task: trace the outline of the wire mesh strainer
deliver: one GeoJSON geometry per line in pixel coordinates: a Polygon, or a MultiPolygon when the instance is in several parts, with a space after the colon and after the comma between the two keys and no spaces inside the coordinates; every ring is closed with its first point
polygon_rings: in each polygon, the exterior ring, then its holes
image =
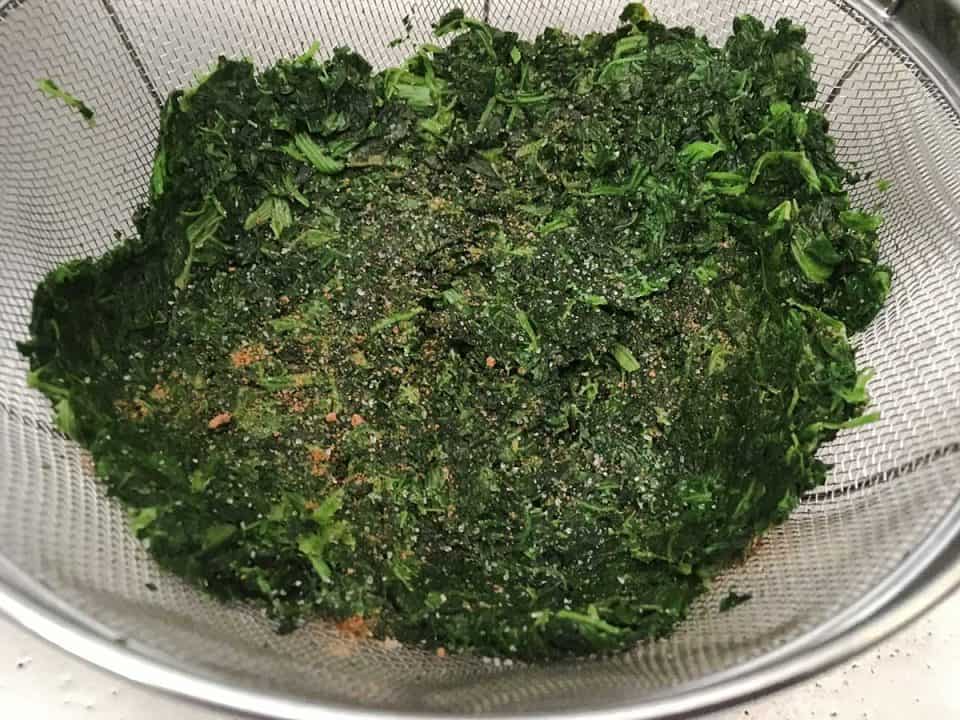
{"type": "MultiPolygon", "coordinates": [[[[0,608],[67,649],[137,680],[241,709],[292,717],[393,712],[479,713],[574,712],[605,717],[657,717],[709,707],[798,678],[873,642],[935,601],[960,579],[955,559],[960,552],[960,126],[949,74],[918,49],[924,40],[875,6],[838,0],[654,0],[649,4],[662,22],[694,26],[715,41],[723,39],[735,15],[749,12],[767,21],[785,15],[807,25],[820,87],[818,103],[827,107],[841,160],[894,183],[883,199],[882,255],[896,270],[892,295],[878,319],[857,339],[859,363],[877,370],[870,390],[883,421],[839,437],[823,454],[835,467],[826,485],[809,494],[787,523],[770,531],[747,560],[722,576],[675,635],[614,658],[529,667],[493,660],[435,656],[388,643],[344,641],[323,622],[280,637],[256,610],[220,605],[158,570],[127,529],[123,511],[96,485],[89,458],[52,428],[48,401],[26,387],[26,364],[14,344],[26,335],[33,287],[45,272],[64,260],[106,251],[116,229],[129,233],[131,209],[144,197],[162,98],[219,54],[250,55],[260,64],[300,52],[318,37],[324,47],[351,45],[380,67],[401,61],[410,47],[387,48],[411,16],[414,42],[427,39],[429,23],[450,7],[448,2],[303,0],[15,0],[0,5],[0,445],[0,608]],[[92,131],[35,91],[39,77],[54,77],[97,109],[98,126],[92,131]],[[717,602],[733,587],[753,593],[751,602],[720,615],[717,602]]],[[[531,36],[550,24],[577,32],[611,28],[623,1],[473,0],[460,3],[468,13],[531,36]]],[[[874,183],[862,183],[854,193],[856,204],[869,207],[882,201],[874,183]]]]}

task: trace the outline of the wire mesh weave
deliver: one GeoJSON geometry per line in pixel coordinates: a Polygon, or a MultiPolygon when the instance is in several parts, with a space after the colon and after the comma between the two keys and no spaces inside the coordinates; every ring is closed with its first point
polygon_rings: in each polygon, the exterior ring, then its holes
{"type": "MultiPolygon", "coordinates": [[[[96,484],[88,457],[51,427],[48,401],[25,387],[26,365],[13,344],[26,334],[33,288],[45,272],[66,259],[101,253],[113,244],[114,230],[130,231],[130,211],[144,197],[162,98],[221,53],[252,56],[260,64],[300,52],[312,42],[353,46],[379,67],[400,61],[448,6],[445,1],[233,0],[16,0],[0,6],[0,415],[0,558],[64,603],[64,608],[139,652],[165,659],[198,675],[252,688],[315,700],[395,710],[471,712],[598,709],[663,694],[773,650],[816,629],[866,594],[899,565],[960,494],[960,118],[915,64],[844,0],[651,0],[652,10],[666,23],[692,25],[719,42],[736,14],[749,12],[767,21],[786,15],[807,25],[820,87],[818,103],[827,107],[841,159],[894,184],[883,197],[870,181],[855,190],[858,205],[883,205],[882,255],[896,270],[889,304],[857,343],[860,363],[877,371],[870,390],[882,422],[840,436],[823,454],[835,467],[826,486],[808,494],[788,522],[767,534],[744,563],[723,575],[675,635],[615,657],[530,668],[490,659],[440,657],[379,641],[345,641],[321,621],[288,636],[278,636],[257,610],[220,605],[159,570],[128,531],[123,511],[96,484]],[[62,107],[44,100],[34,85],[40,77],[53,77],[97,109],[98,125],[90,130],[62,107]],[[753,593],[752,601],[721,615],[718,601],[732,588],[753,593]],[[415,27],[409,44],[388,49],[408,14],[415,27]]],[[[471,0],[464,10],[531,37],[549,24],[577,32],[612,28],[623,0],[599,0],[586,6],[573,0],[471,0]]]]}

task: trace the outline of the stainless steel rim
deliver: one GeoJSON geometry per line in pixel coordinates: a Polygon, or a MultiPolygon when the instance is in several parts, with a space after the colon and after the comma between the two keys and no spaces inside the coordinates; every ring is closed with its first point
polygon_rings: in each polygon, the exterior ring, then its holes
{"type": "MultiPolygon", "coordinates": [[[[729,705],[777,689],[819,672],[865,650],[923,614],[960,585],[960,501],[956,502],[906,561],[862,599],[825,624],[775,650],[728,671],[712,674],[677,689],[669,695],[653,695],[641,701],[594,710],[543,714],[493,714],[497,718],[566,716],[594,720],[641,720],[674,717],[729,705]]],[[[224,682],[184,672],[94,625],[54,599],[50,593],[0,558],[0,610],[35,634],[66,651],[129,680],[193,700],[237,711],[293,720],[343,717],[360,720],[409,715],[337,704],[322,704],[274,693],[248,690],[224,682]]],[[[948,68],[939,63],[924,41],[874,4],[856,7],[893,43],[908,50],[920,71],[937,87],[956,112],[960,112],[960,91],[948,68]]],[[[459,717],[453,714],[418,715],[437,717],[459,717]]]]}

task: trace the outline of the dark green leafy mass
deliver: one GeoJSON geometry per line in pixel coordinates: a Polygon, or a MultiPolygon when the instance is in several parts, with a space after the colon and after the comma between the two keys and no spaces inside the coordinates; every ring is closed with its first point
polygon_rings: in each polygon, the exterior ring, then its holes
{"type": "Polygon", "coordinates": [[[132,526],[161,564],[220,597],[259,601],[284,630],[316,616],[338,620],[345,631],[457,650],[537,659],[615,649],[670,632],[716,573],[741,558],[755,536],[790,513],[801,493],[824,480],[826,469],[813,453],[839,429],[862,424],[868,373],[858,373],[847,334],[865,327],[885,300],[891,273],[877,263],[878,216],[851,207],[846,190],[858,179],[837,163],[824,115],[808,106],[815,92],[803,28],[783,19],[769,30],[750,16],[736,20],[731,38],[718,49],[690,29],[666,28],[632,4],[613,33],[578,37],[549,29],[532,43],[453,11],[434,26],[448,47],[424,46],[402,66],[375,73],[363,58],[343,48],[322,63],[309,53],[257,72],[249,62],[223,59],[198,86],[171,94],[164,107],[148,202],[136,214],[137,233],[101,258],[72,262],[55,269],[37,289],[28,353],[32,384],[52,398],[59,428],[90,450],[108,490],[131,508],[132,526]]]}

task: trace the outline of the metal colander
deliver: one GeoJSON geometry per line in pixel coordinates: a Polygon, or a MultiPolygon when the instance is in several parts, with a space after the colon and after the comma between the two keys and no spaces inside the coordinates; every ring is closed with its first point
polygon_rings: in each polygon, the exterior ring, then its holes
{"type": "MultiPolygon", "coordinates": [[[[160,570],[128,530],[123,510],[97,485],[88,455],[52,427],[48,400],[26,387],[27,364],[14,345],[26,335],[34,286],[62,260],[102,253],[114,243],[114,231],[131,232],[130,213],[145,195],[163,97],[221,54],[250,55],[261,65],[299,52],[317,38],[326,50],[349,44],[381,67],[402,60],[412,46],[386,47],[411,17],[411,43],[427,40],[430,22],[450,7],[446,0],[17,0],[0,2],[0,609],[67,649],[133,679],[234,708],[291,718],[407,712],[455,714],[573,713],[603,717],[660,717],[714,706],[791,681],[861,649],[928,607],[960,580],[960,147],[960,126],[949,60],[930,47],[940,37],[948,49],[960,34],[947,2],[895,2],[891,8],[839,0],[650,0],[651,8],[663,22],[692,26],[721,42],[736,14],[751,13],[768,22],[785,15],[807,25],[820,87],[817,104],[827,108],[841,161],[893,183],[884,195],[868,180],[854,190],[857,205],[883,207],[882,256],[896,271],[891,298],[874,323],[856,339],[859,362],[877,371],[870,388],[881,422],[842,434],[822,453],[835,466],[826,485],[808,494],[789,521],[767,533],[745,561],[724,574],[674,635],[617,656],[535,666],[471,657],[440,657],[390,642],[345,640],[322,621],[281,637],[255,608],[221,605],[160,570]],[[41,77],[52,77],[97,110],[94,130],[35,89],[41,77]],[[731,588],[752,593],[751,601],[723,614],[717,606],[731,588]]],[[[613,28],[623,0],[468,0],[465,11],[531,37],[550,24],[578,32],[613,28]]]]}

